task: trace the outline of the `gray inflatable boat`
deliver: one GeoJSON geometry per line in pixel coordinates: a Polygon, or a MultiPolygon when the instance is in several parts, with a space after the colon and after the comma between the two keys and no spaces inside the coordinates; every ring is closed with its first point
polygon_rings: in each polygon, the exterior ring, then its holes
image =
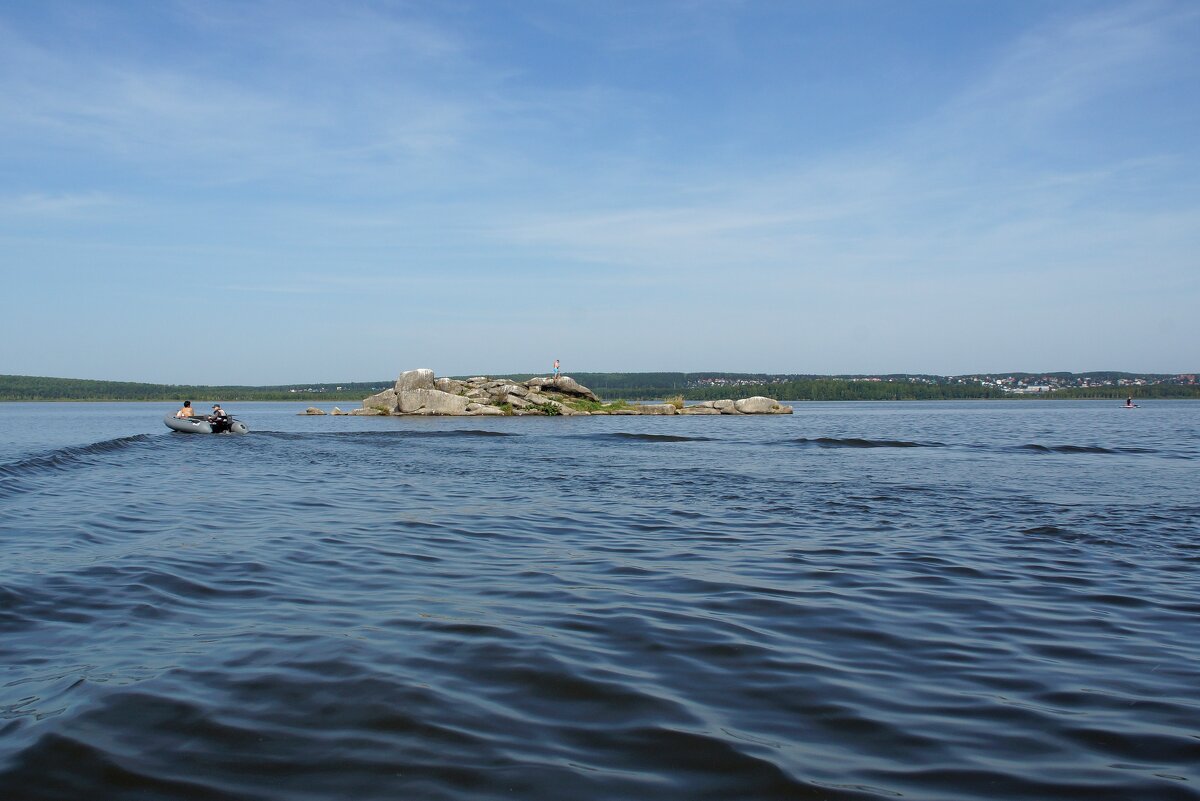
{"type": "MultiPolygon", "coordinates": [[[[204,416],[198,416],[187,418],[177,418],[172,414],[167,414],[164,418],[165,425],[172,430],[184,433],[197,433],[210,434],[214,433],[213,426],[204,416]]],[[[242,422],[231,418],[232,425],[227,433],[244,434],[249,432],[248,427],[242,422]]]]}

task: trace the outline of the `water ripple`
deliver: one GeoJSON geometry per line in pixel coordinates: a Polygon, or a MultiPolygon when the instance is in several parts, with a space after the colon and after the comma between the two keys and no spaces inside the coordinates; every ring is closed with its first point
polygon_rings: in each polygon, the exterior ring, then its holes
{"type": "Polygon", "coordinates": [[[0,786],[15,799],[561,799],[1200,799],[1200,758],[1200,505],[1197,501],[1190,414],[1110,420],[1094,407],[1033,405],[811,405],[784,419],[500,418],[470,421],[296,417],[286,405],[241,439],[141,435],[43,451],[0,466],[0,786]]]}

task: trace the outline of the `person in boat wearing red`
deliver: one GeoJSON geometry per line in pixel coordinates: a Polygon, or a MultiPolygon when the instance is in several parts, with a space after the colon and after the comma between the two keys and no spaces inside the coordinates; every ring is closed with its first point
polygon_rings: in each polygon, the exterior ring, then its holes
{"type": "Polygon", "coordinates": [[[207,419],[212,425],[212,429],[214,433],[231,430],[232,424],[232,418],[223,410],[219,404],[213,404],[212,408],[213,410],[207,419]]]}

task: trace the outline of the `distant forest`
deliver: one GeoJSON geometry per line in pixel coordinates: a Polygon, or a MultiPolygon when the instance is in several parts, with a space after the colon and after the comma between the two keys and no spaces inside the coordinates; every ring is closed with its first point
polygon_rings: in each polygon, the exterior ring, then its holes
{"type": "MultiPolygon", "coordinates": [[[[856,380],[852,377],[807,376],[780,376],[740,373],[571,373],[574,378],[606,399],[646,400],[681,395],[688,400],[735,399],[759,395],[790,401],[1024,399],[1033,398],[1051,399],[1200,398],[1200,386],[1165,383],[1153,383],[1141,386],[1074,387],[1041,394],[1009,394],[993,386],[955,381],[936,376],[883,375],[879,381],[856,380]],[[736,383],[696,386],[698,382],[715,379],[736,383]]],[[[342,401],[354,403],[395,383],[390,379],[368,382],[335,382],[266,386],[210,386],[155,384],[22,376],[0,375],[0,401],[223,401],[342,401]]],[[[509,374],[496,376],[524,380],[534,374],[509,374]]],[[[1130,374],[1103,374],[1126,377],[1130,374]]]]}
{"type": "Polygon", "coordinates": [[[390,386],[394,381],[271,386],[212,386],[159,384],[5,375],[0,375],[0,401],[180,401],[184,400],[205,401],[343,400],[356,402],[386,386],[390,386]]]}

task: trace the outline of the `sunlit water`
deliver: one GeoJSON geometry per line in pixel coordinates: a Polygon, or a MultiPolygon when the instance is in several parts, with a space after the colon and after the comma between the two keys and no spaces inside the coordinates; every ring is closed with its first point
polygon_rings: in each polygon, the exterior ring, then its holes
{"type": "Polygon", "coordinates": [[[1111,402],[1015,402],[799,404],[791,417],[396,418],[298,417],[299,404],[229,404],[253,431],[244,437],[170,434],[160,422],[167,404],[0,404],[0,797],[16,799],[1056,799],[1200,799],[1200,402],[1149,402],[1130,412],[1111,402]]]}

